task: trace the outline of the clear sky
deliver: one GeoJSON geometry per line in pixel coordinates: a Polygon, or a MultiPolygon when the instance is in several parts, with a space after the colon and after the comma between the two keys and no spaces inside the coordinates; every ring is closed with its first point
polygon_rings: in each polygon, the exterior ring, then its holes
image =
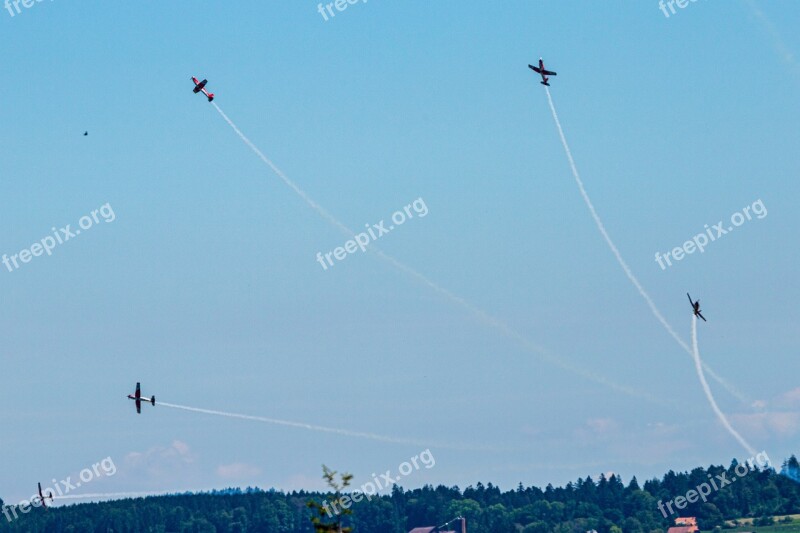
{"type": "Polygon", "coordinates": [[[797,451],[800,420],[798,297],[798,66],[795,60],[800,5],[789,0],[720,2],[698,0],[666,17],[656,1],[566,2],[359,1],[325,20],[312,0],[168,3],[53,0],[0,10],[1,86],[0,115],[0,254],[18,255],[19,268],[0,266],[1,496],[8,504],[30,495],[39,481],[62,480],[110,456],[117,472],[73,493],[191,490],[240,486],[320,489],[321,463],[354,474],[358,485],[430,448],[437,464],[411,473],[401,485],[556,484],[613,470],[628,479],[747,457],[711,412],[689,358],[654,318],[599,234],[576,187],[541,84],[527,66],[542,56],[553,71],[552,95],[586,189],[621,253],[671,324],[688,342],[692,317],[685,292],[700,299],[708,322],[699,324],[699,346],[705,361],[740,393],[740,399],[709,379],[720,405],[742,436],[777,462],[797,451]],[[192,95],[191,75],[206,78],[220,108],[286,175],[342,223],[360,232],[416,201],[427,210],[377,239],[381,250],[498,321],[485,320],[374,254],[356,251],[324,270],[316,257],[344,246],[347,238],[296,195],[244,144],[203,96],[192,95]],[[759,201],[767,212],[663,270],[655,259],[737,212],[759,201]],[[402,444],[170,409],[158,401],[413,440],[402,444]],[[69,224],[73,233],[93,210],[98,221],[47,254],[34,246],[69,224]],[[137,381],[158,400],[137,416],[127,398],[137,381]],[[564,363],[555,365],[521,344],[508,327],[564,363]]]}

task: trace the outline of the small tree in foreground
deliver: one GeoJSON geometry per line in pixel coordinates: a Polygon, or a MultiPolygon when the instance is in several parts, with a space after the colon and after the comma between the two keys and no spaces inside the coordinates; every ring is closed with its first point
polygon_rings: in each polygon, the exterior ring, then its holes
{"type": "Polygon", "coordinates": [[[330,504],[325,500],[321,504],[311,499],[306,505],[314,511],[311,520],[317,533],[323,533],[327,532],[336,533],[347,533],[351,532],[352,528],[342,526],[344,516],[353,514],[351,509],[342,506],[341,510],[337,507],[342,505],[342,491],[350,485],[353,475],[345,473],[340,475],[341,482],[336,482],[336,476],[337,472],[331,470],[326,466],[322,464],[323,472],[323,478],[327,484],[333,491],[333,498],[330,504]]]}

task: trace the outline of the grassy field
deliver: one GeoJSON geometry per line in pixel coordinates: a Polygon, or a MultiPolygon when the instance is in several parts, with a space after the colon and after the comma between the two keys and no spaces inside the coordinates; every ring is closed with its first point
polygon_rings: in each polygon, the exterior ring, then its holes
{"type": "MultiPolygon", "coordinates": [[[[786,516],[775,516],[775,525],[767,526],[752,526],[753,518],[743,518],[738,520],[740,526],[732,529],[725,529],[724,532],[743,532],[766,533],[800,533],[800,515],[788,515],[793,519],[792,522],[784,523],[779,522],[786,516]]],[[[732,521],[727,523],[732,525],[732,521]]]]}

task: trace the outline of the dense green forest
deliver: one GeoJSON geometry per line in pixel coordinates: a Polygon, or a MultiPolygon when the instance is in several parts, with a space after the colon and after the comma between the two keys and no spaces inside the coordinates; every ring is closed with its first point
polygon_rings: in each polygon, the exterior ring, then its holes
{"type": "MultiPolygon", "coordinates": [[[[742,476],[745,466],[733,461],[729,467],[715,466],[677,473],[670,471],[661,478],[639,483],[634,476],[626,485],[616,476],[580,479],[558,488],[549,485],[544,489],[519,485],[516,489],[504,492],[490,483],[464,488],[439,486],[408,490],[395,486],[391,493],[353,504],[353,513],[343,517],[354,533],[406,533],[414,527],[439,525],[457,516],[466,516],[468,531],[484,533],[538,533],[555,532],[584,533],[593,529],[601,533],[666,531],[677,515],[664,516],[657,506],[659,502],[673,501],[712,479],[736,480],[711,492],[705,502],[690,503],[678,514],[698,517],[701,529],[708,530],[724,525],[724,520],[742,517],[756,517],[800,513],[800,465],[793,455],[783,463],[781,470],[754,468],[742,476]]],[[[4,517],[0,519],[0,531],[54,532],[232,532],[315,533],[309,501],[333,500],[332,494],[229,489],[210,493],[173,495],[74,505],[49,509],[35,508],[11,521],[4,517]]]]}

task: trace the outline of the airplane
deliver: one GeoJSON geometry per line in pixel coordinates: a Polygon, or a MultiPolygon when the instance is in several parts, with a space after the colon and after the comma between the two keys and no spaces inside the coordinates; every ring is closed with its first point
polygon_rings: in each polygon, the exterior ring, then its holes
{"type": "Polygon", "coordinates": [[[83,135],[86,136],[88,136],[88,131],[85,131],[83,135]]]}
{"type": "Polygon", "coordinates": [[[543,60],[540,56],[539,63],[538,67],[528,64],[529,68],[538,73],[542,76],[542,80],[540,83],[546,86],[550,86],[548,76],[554,76],[558,73],[546,70],[544,66],[543,60]]]}
{"type": "Polygon", "coordinates": [[[194,77],[191,78],[195,85],[193,92],[196,94],[202,91],[203,94],[207,97],[209,102],[212,102],[214,98],[214,94],[208,92],[205,88],[206,83],[207,85],[207,80],[205,79],[201,81],[194,77]]]}
{"type": "Polygon", "coordinates": [[[705,322],[706,320],[701,313],[700,306],[700,302],[698,299],[695,303],[687,292],[687,296],[693,308],[694,315],[700,317],[705,322]]]}
{"type": "Polygon", "coordinates": [[[146,402],[150,402],[155,407],[155,396],[151,396],[149,400],[146,397],[142,398],[140,388],[140,383],[137,381],[135,395],[128,395],[127,398],[134,400],[137,412],[139,415],[141,412],[141,403],[143,399],[146,402]]]}
{"type": "Polygon", "coordinates": [[[47,508],[47,505],[45,504],[45,500],[49,498],[51,502],[53,501],[53,497],[52,492],[49,492],[47,496],[43,495],[41,484],[42,483],[38,483],[38,492],[39,496],[34,499],[40,502],[44,508],[47,508]]]}

